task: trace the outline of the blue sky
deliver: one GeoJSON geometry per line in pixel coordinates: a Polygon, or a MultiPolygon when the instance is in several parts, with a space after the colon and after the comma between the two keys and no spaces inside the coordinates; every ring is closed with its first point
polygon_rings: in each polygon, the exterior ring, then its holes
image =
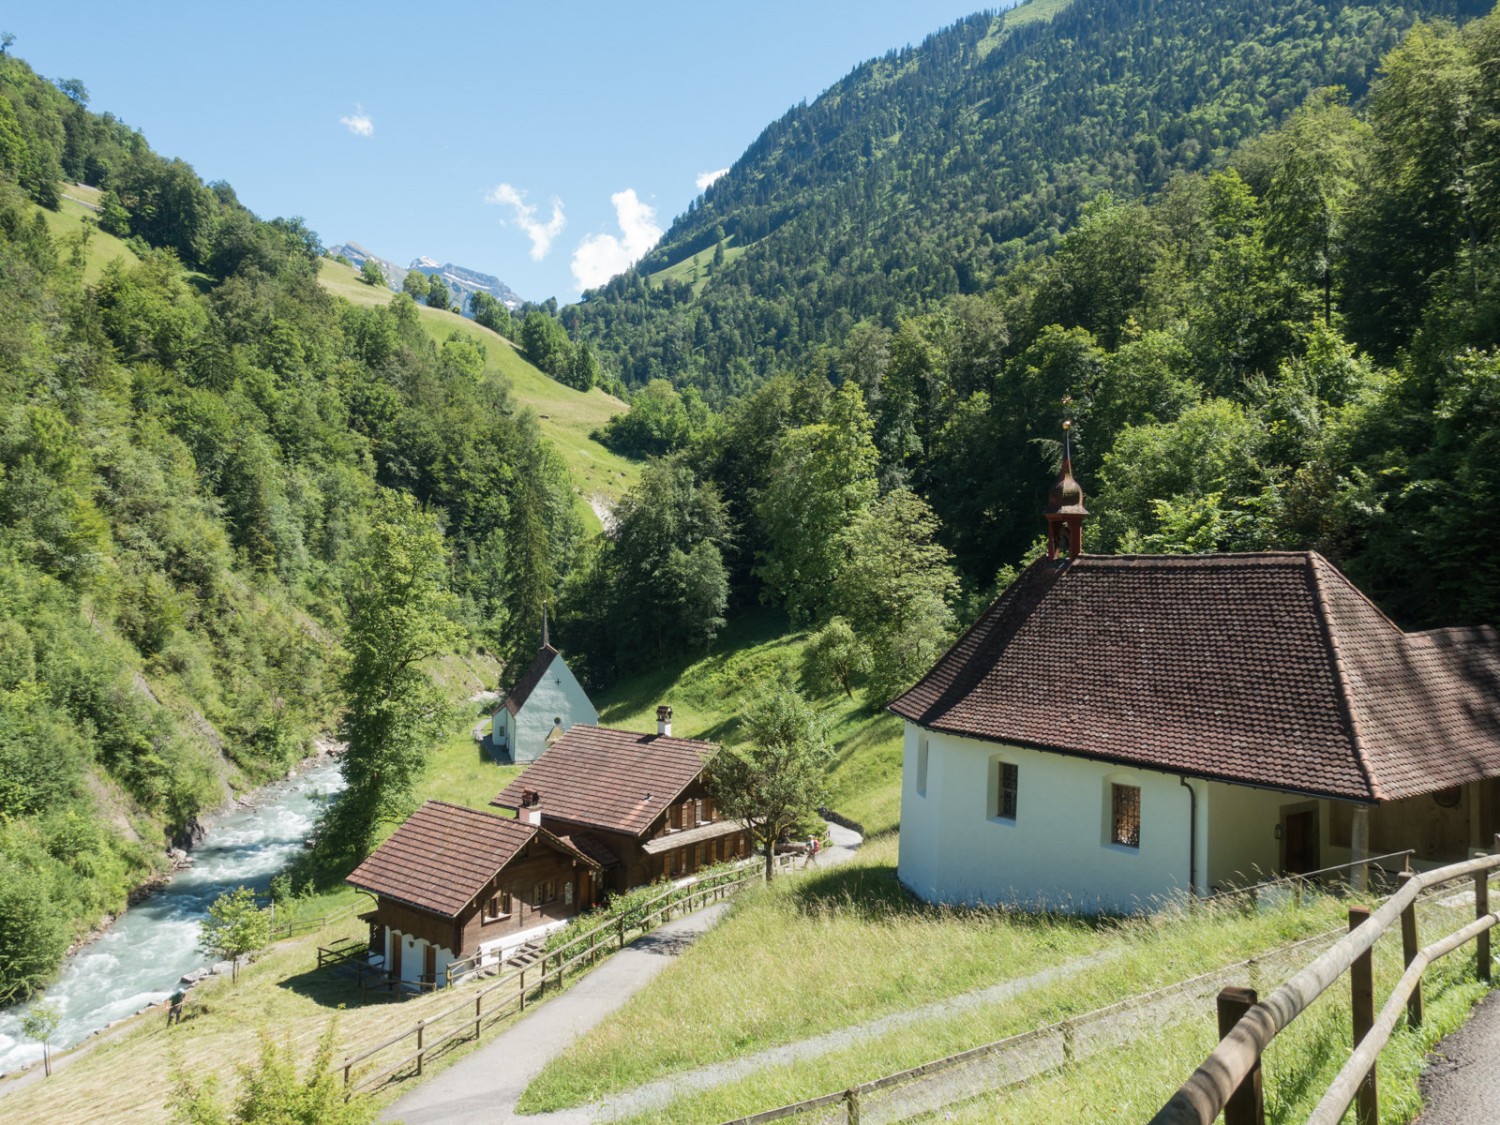
{"type": "Polygon", "coordinates": [[[0,27],[17,35],[13,51],[46,77],[79,77],[91,93],[90,106],[141,129],[157,152],[187,160],[205,180],[224,179],[262,217],[299,214],[330,244],[352,240],[402,265],[421,254],[495,274],[528,299],[569,301],[643,252],[700,191],[700,178],[730,165],[766,125],[802,99],[810,100],[861,61],[912,42],[980,8],[973,0],[759,0],[755,3],[390,4],[178,3],[108,4],[71,0],[23,6],[0,16],[0,27]]]}

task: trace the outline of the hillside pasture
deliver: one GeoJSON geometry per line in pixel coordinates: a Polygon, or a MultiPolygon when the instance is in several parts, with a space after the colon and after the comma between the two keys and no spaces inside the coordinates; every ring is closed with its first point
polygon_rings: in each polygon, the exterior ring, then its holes
{"type": "MultiPolygon", "coordinates": [[[[485,351],[487,368],[507,377],[518,405],[534,410],[541,428],[568,465],[582,514],[590,527],[599,526],[593,502],[612,507],[639,477],[639,465],[607,449],[589,436],[616,414],[629,410],[626,403],[598,388],[583,393],[553,380],[528,362],[512,342],[456,313],[418,305],[421,321],[429,336],[439,345],[455,331],[480,343],[485,351]]],[[[387,305],[395,295],[388,288],[365,284],[354,269],[327,258],[321,263],[320,282],[328,292],[363,306],[387,305]]]]}
{"type": "Polygon", "coordinates": [[[732,914],[643,990],[549,1065],[524,1096],[522,1110],[538,1111],[599,1100],[648,1082],[933,1003],[1008,981],[1038,978],[1004,1001],[947,1013],[897,1028],[851,1033],[849,1045],[805,1060],[764,1069],[718,1090],[682,1099],[666,1117],[674,1121],[719,1121],[834,1090],[1081,1013],[1339,927],[1344,903],[1318,897],[1247,913],[1237,904],[1187,913],[1171,908],[1154,916],[1105,920],[1001,910],[960,910],[928,906],[912,900],[896,881],[897,840],[884,839],[868,845],[842,867],[796,875],[738,900],[732,914]]]}

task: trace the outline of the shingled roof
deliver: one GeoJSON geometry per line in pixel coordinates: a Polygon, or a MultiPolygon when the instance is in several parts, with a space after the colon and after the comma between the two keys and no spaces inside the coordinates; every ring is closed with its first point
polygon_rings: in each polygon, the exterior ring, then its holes
{"type": "Polygon", "coordinates": [[[523,792],[530,790],[540,794],[540,810],[547,816],[637,836],[648,830],[656,818],[691,784],[719,748],[714,743],[579,724],[574,726],[490,802],[503,808],[519,808],[523,792]]]}
{"type": "Polygon", "coordinates": [[[358,888],[446,917],[457,917],[527,843],[539,837],[596,869],[600,863],[538,827],[500,816],[439,801],[427,801],[348,876],[346,881],[358,888]]]}
{"type": "Polygon", "coordinates": [[[930,730],[1184,774],[1363,802],[1399,799],[1500,774],[1500,637],[1489,627],[1404,634],[1320,554],[1308,552],[1175,556],[1089,556],[1031,565],[919,683],[889,705],[893,712],[930,730]]]}
{"type": "Polygon", "coordinates": [[[532,663],[523,674],[504,700],[502,706],[513,715],[519,711],[542,680],[554,659],[559,656],[558,650],[549,644],[544,643],[532,663]]]}

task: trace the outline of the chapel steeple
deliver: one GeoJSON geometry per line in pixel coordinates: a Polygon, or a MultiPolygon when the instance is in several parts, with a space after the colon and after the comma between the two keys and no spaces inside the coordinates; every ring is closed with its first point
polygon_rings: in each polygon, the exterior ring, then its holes
{"type": "Polygon", "coordinates": [[[1071,464],[1071,421],[1065,421],[1063,425],[1064,433],[1064,456],[1059,476],[1049,492],[1049,503],[1044,513],[1047,524],[1047,559],[1054,560],[1063,552],[1070,560],[1082,555],[1082,522],[1089,514],[1085,508],[1083,491],[1073,476],[1071,464]]]}

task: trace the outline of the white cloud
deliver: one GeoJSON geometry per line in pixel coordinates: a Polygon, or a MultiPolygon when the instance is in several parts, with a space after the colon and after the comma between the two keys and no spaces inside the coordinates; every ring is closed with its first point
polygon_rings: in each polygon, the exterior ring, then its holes
{"type": "Polygon", "coordinates": [[[537,220],[537,206],[525,203],[525,193],[506,183],[500,183],[486,195],[484,201],[513,209],[511,219],[501,219],[501,225],[513,225],[521,229],[532,242],[530,255],[533,261],[540,261],[546,256],[554,239],[566,226],[562,202],[554,197],[551,202],[551,217],[545,224],[537,220]]]}
{"type": "Polygon", "coordinates": [[[368,137],[373,136],[374,130],[373,120],[364,110],[362,106],[357,104],[354,113],[340,118],[339,122],[346,127],[351,134],[362,137],[368,137]]]}
{"type": "Polygon", "coordinates": [[[696,183],[697,187],[700,192],[705,190],[720,178],[727,174],[729,168],[728,167],[713,171],[699,173],[696,179],[696,183]]]}
{"type": "Polygon", "coordinates": [[[622,237],[606,234],[588,235],[575,250],[571,264],[573,276],[581,290],[600,286],[635,262],[654,246],[664,232],[657,224],[655,209],[639,200],[633,188],[611,195],[622,237]]]}

